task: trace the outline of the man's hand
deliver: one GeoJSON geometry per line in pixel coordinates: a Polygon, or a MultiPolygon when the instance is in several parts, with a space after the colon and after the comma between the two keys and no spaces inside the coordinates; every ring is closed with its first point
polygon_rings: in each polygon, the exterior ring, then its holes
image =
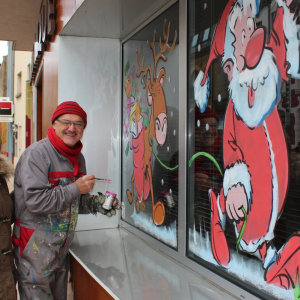
{"type": "Polygon", "coordinates": [[[238,184],[236,186],[232,186],[228,191],[226,199],[226,212],[228,217],[230,221],[239,221],[243,219],[244,219],[244,214],[241,208],[244,207],[245,210],[248,214],[248,202],[244,187],[242,185],[238,184]]]}
{"type": "Polygon", "coordinates": [[[78,187],[81,194],[85,194],[90,192],[93,188],[95,181],[95,176],[93,175],[86,175],[76,180],[75,184],[76,183],[78,187]]]}
{"type": "Polygon", "coordinates": [[[105,202],[106,196],[101,193],[98,192],[99,196],[94,195],[90,195],[85,197],[83,197],[83,203],[82,201],[83,209],[84,211],[95,215],[99,212],[100,213],[109,217],[116,215],[116,210],[122,209],[119,203],[119,201],[116,197],[115,199],[110,210],[107,210],[102,207],[103,203],[105,202]]]}
{"type": "Polygon", "coordinates": [[[107,210],[102,207],[102,206],[105,201],[106,196],[98,192],[99,196],[94,196],[96,197],[95,199],[96,207],[96,211],[107,216],[108,217],[112,217],[110,216],[116,215],[116,210],[120,210],[121,208],[120,203],[119,205],[119,201],[116,197],[112,205],[112,209],[111,210],[107,210]]]}

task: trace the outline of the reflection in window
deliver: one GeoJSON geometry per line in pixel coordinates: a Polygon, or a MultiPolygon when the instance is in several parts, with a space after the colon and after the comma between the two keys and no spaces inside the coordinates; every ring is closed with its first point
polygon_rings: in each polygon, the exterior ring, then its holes
{"type": "Polygon", "coordinates": [[[197,34],[193,37],[191,47],[195,47],[197,44],[198,39],[199,35],[200,34],[197,34]]]}
{"type": "Polygon", "coordinates": [[[205,29],[203,36],[202,42],[204,42],[208,40],[210,31],[210,28],[206,28],[208,29],[205,29]]]}
{"type": "Polygon", "coordinates": [[[294,5],[287,6],[285,2],[278,6],[276,0],[271,3],[255,1],[225,1],[215,0],[203,5],[204,1],[191,1],[189,16],[190,39],[197,33],[204,31],[217,23],[210,47],[201,46],[201,52],[189,51],[189,140],[188,158],[190,163],[188,185],[189,196],[188,203],[188,256],[247,289],[261,298],[276,297],[280,299],[293,299],[295,290],[299,285],[300,248],[299,223],[299,191],[297,183],[300,175],[300,132],[299,46],[297,21],[294,17],[298,10],[294,5]],[[287,44],[286,36],[290,37],[287,44]]]}

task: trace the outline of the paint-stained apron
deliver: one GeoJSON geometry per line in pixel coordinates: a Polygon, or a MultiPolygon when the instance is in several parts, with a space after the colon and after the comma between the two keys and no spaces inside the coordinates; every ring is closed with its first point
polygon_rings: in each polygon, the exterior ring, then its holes
{"type": "MultiPolygon", "coordinates": [[[[46,299],[65,300],[67,293],[68,259],[66,259],[71,244],[74,236],[74,231],[76,227],[78,215],[78,199],[75,199],[70,208],[64,209],[63,211],[52,214],[42,214],[36,215],[36,223],[44,225],[44,231],[40,228],[31,231],[31,235],[22,251],[17,251],[20,246],[15,246],[16,262],[18,270],[19,290],[21,299],[37,299],[42,300],[46,299]]],[[[21,223],[19,228],[23,228],[21,223]]]]}

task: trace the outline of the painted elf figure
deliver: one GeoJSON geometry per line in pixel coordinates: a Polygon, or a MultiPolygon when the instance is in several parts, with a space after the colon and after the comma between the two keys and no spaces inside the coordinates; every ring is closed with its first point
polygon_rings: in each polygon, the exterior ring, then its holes
{"type": "Polygon", "coordinates": [[[274,227],[283,210],[288,184],[288,154],[283,130],[277,108],[278,103],[281,99],[280,90],[282,83],[291,77],[300,79],[299,68],[299,42],[297,38],[298,28],[295,17],[299,7],[299,0],[287,1],[277,0],[278,7],[269,40],[267,44],[265,28],[256,28],[255,19],[260,9],[258,0],[230,0],[227,4],[215,31],[209,59],[204,73],[200,72],[194,84],[195,100],[202,113],[207,105],[207,87],[209,66],[216,58],[221,57],[224,72],[228,75],[229,85],[229,101],[225,118],[223,143],[225,171],[223,181],[223,187],[217,196],[211,189],[210,196],[212,214],[211,219],[211,242],[214,259],[222,266],[228,266],[230,259],[229,249],[224,232],[226,216],[234,225],[237,238],[239,241],[238,248],[261,259],[265,273],[265,281],[286,289],[294,289],[299,276],[300,256],[300,233],[295,233],[278,252],[273,245],[274,227]]]}

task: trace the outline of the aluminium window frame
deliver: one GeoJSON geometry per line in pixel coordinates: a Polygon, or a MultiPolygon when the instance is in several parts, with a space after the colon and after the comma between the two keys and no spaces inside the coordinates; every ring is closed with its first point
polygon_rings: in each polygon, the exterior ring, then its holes
{"type": "MultiPolygon", "coordinates": [[[[232,298],[249,300],[256,299],[261,299],[262,294],[256,293],[257,297],[249,292],[251,288],[250,284],[245,283],[245,289],[241,288],[240,280],[232,278],[226,278],[218,272],[218,268],[205,261],[201,264],[188,257],[187,256],[188,226],[187,222],[188,214],[188,168],[187,164],[188,148],[188,84],[188,68],[189,64],[188,57],[188,14],[189,0],[171,0],[129,34],[125,38],[121,40],[120,55],[120,64],[123,75],[123,44],[131,38],[135,34],[147,25],[159,15],[178,2],[179,4],[179,36],[180,40],[179,47],[179,57],[186,59],[179,59],[179,74],[185,74],[185,76],[180,76],[179,83],[179,136],[178,140],[179,160],[179,177],[178,206],[178,245],[177,250],[170,247],[122,219],[120,221],[120,227],[132,233],[143,240],[150,246],[157,250],[162,252],[198,274],[205,279],[222,290],[227,292],[232,298]]],[[[122,153],[123,119],[123,100],[121,99],[120,119],[119,145],[120,153],[122,153]]],[[[122,156],[120,162],[120,195],[122,195],[122,156]]],[[[120,76],[120,87],[123,87],[123,76],[120,76]]],[[[270,298],[266,293],[266,299],[270,298]]]]}

